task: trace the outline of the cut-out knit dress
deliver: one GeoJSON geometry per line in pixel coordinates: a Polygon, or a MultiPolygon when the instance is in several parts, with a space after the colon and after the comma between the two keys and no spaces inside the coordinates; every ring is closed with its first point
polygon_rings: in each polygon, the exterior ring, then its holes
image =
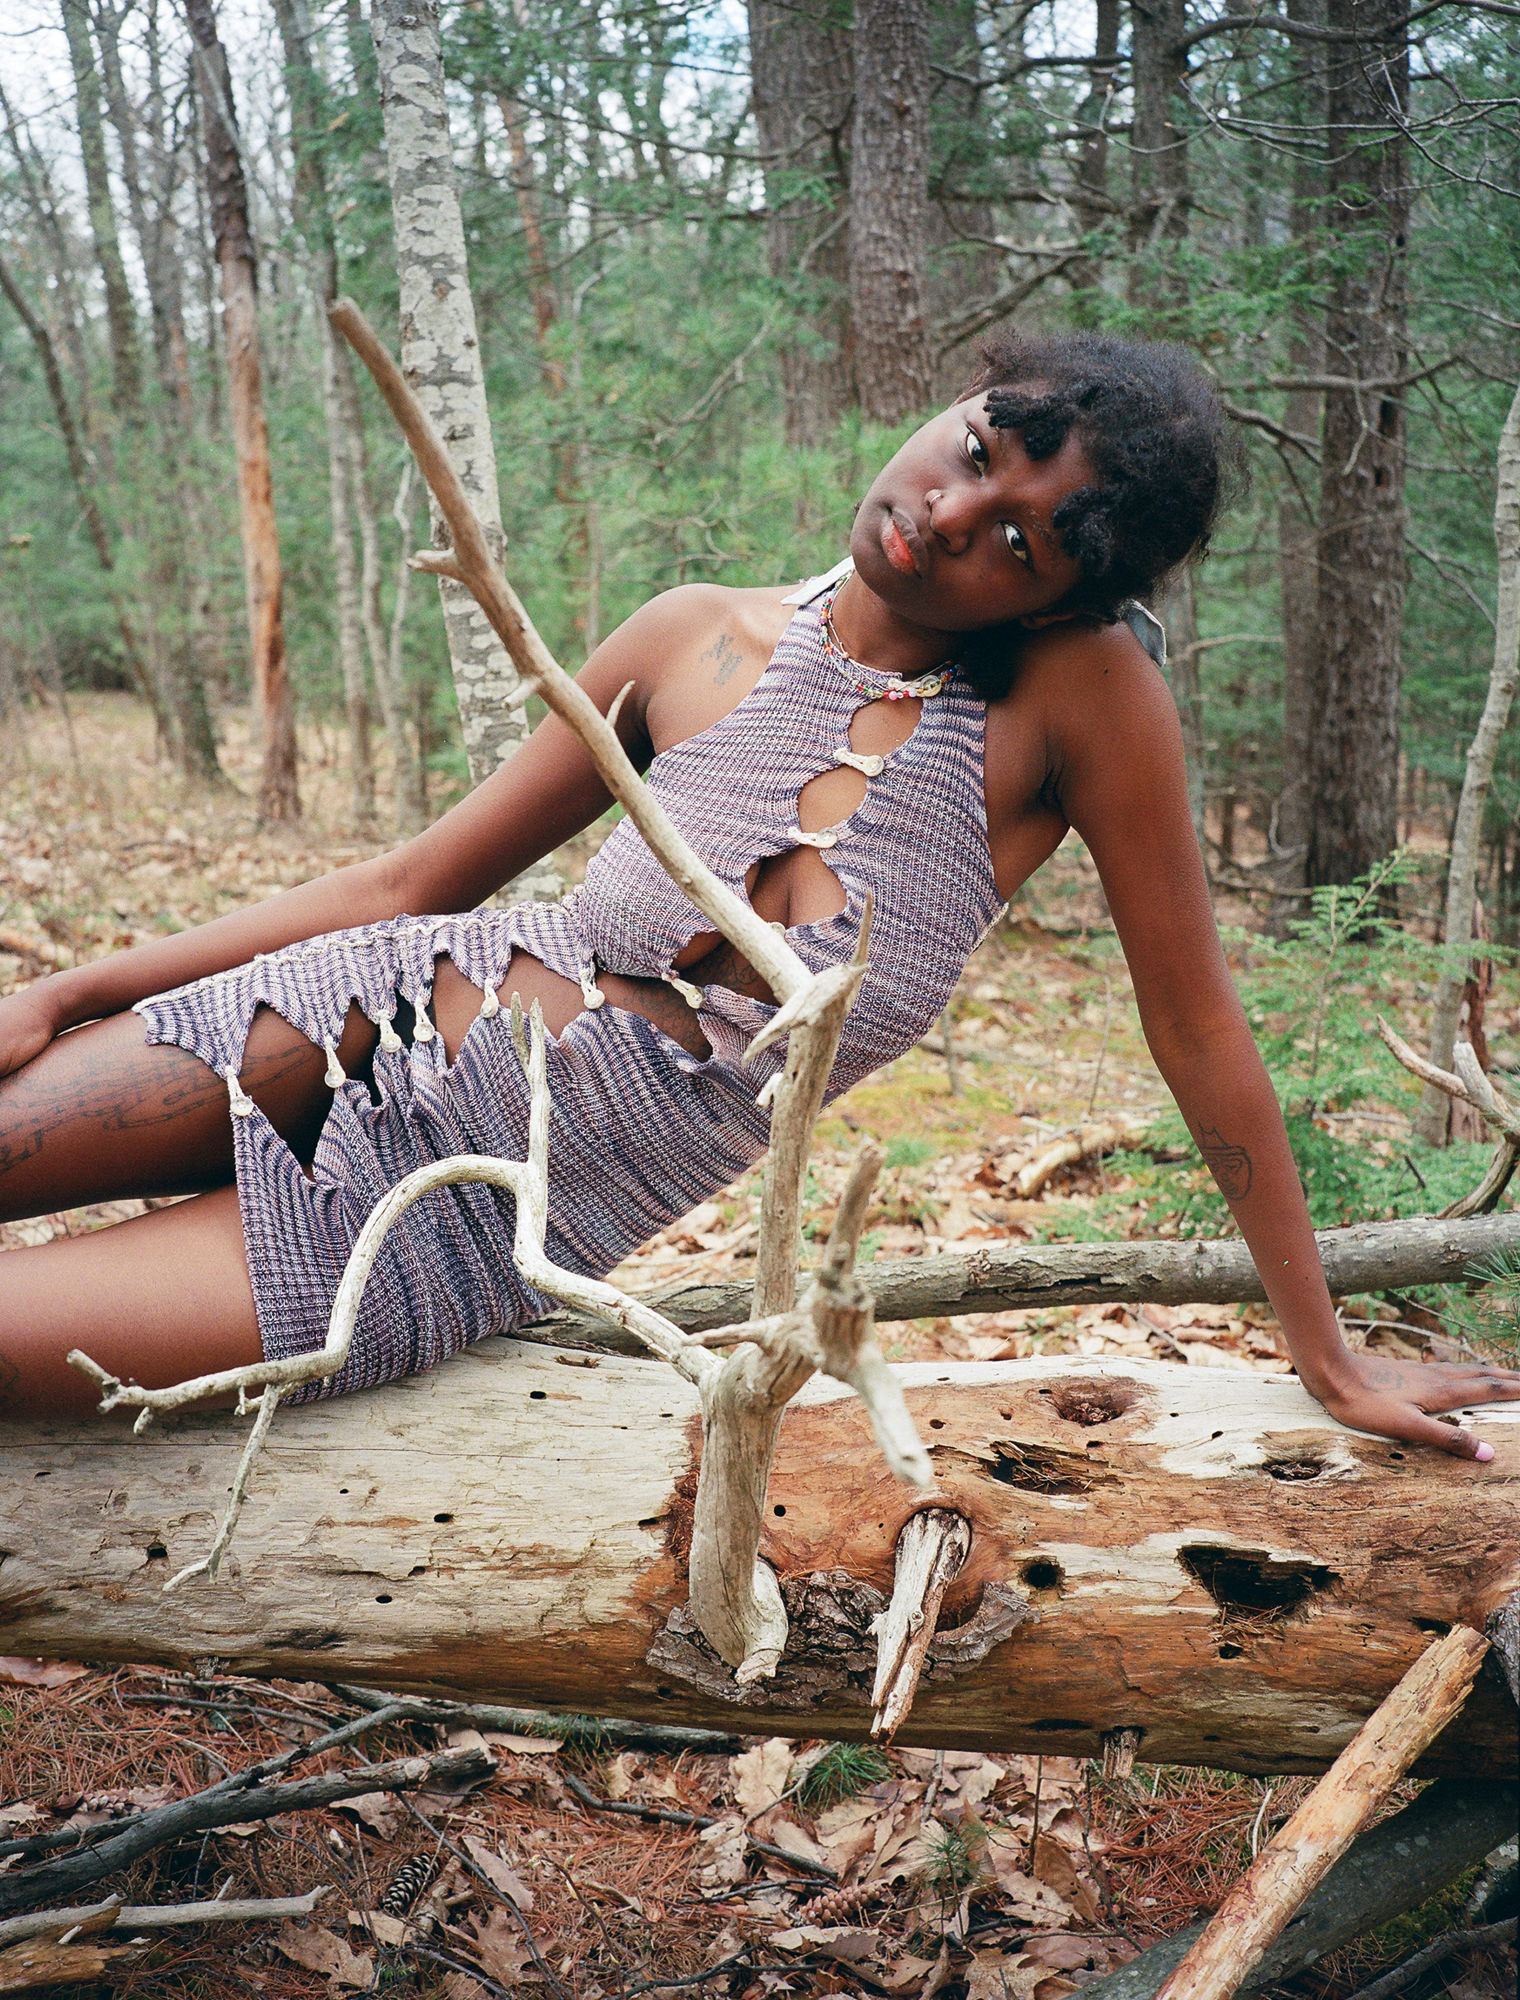
{"type": "MultiPolygon", "coordinates": [[[[433,917],[408,916],[317,937],[137,1004],[151,1043],[172,1043],[203,1058],[228,1083],[238,1194],[261,1339],[267,1358],[320,1348],[339,1281],[358,1232],[378,1198],[412,1169],[455,1153],[524,1157],[530,1092],[497,989],[516,950],[581,983],[589,1007],[547,1043],[550,1094],[548,1256],[595,1276],[734,1179],[766,1149],[770,1117],[756,1096],[785,1058],[784,1045],[743,1066],[741,1054],[775,1007],[715,985],[702,989],[699,1020],[712,1054],[699,1060],[639,1014],[598,1002],[597,967],[632,977],[668,977],[679,950],[711,924],[669,879],[629,819],[610,832],[578,888],[559,901],[433,917]],[[237,1080],[251,1023],[267,1005],[328,1052],[332,1102],[309,1175],[237,1080]],[[447,956],[486,996],[451,1065],[426,1010],[436,958],[447,956]],[[373,1083],[344,1077],[333,1050],[353,1001],[381,1028],[373,1083]],[[417,1017],[410,1047],[394,1031],[398,995],[417,1017]]],[[[874,900],[869,968],[845,1025],[827,1093],[831,1099],[915,1044],[948,1002],[968,957],[1000,910],[988,843],[983,776],[984,702],[957,678],[923,706],[913,734],[880,760],[851,751],[850,718],[866,702],[827,652],[819,600],[844,567],[794,592],[795,612],[757,684],[724,719],[654,758],[646,780],[696,851],[741,896],[750,864],[803,843],[823,848],[846,893],[840,913],[787,931],[800,957],[816,970],[852,954],[867,894],[874,900]],[[867,791],[856,811],[825,833],[801,833],[796,802],[806,781],[842,762],[866,771],[867,791]]],[[[295,1402],[371,1385],[431,1367],[463,1345],[553,1309],[512,1264],[513,1198],[502,1189],[453,1185],[420,1199],[387,1234],[364,1294],[350,1355],[338,1374],[292,1393],[295,1402]]]]}

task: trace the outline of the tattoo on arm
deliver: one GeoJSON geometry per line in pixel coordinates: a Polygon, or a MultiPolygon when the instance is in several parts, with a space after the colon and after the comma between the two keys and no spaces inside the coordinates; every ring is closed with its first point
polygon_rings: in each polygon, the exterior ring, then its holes
{"type": "Polygon", "coordinates": [[[715,686],[723,687],[744,664],[744,655],[726,632],[720,632],[701,657],[705,661],[713,663],[715,669],[713,680],[715,686]]]}
{"type": "Polygon", "coordinates": [[[1197,1140],[1200,1152],[1228,1201],[1237,1203],[1248,1194],[1252,1183],[1253,1171],[1251,1157],[1245,1148],[1228,1141],[1217,1128],[1203,1128],[1197,1140]]]}

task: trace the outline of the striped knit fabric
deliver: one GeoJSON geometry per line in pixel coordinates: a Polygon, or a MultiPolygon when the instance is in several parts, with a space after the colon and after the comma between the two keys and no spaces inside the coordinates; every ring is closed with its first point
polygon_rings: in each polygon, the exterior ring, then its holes
{"type": "MultiPolygon", "coordinates": [[[[593,1005],[550,1042],[550,1255],[565,1265],[600,1276],[651,1235],[729,1183],[765,1150],[769,1118],[755,1098],[785,1056],[776,1048],[745,1069],[741,1053],[775,1008],[716,986],[704,988],[699,1019],[713,1054],[699,1061],[638,1014],[595,1002],[597,967],[632,976],[662,976],[685,944],[710,928],[625,818],[607,837],[580,889],[557,903],[394,920],[303,942],[138,1005],[151,1043],[173,1043],[200,1056],[228,1081],[241,1212],[264,1351],[276,1358],[321,1346],[337,1285],[358,1231],[380,1194],[413,1168],[460,1151],[524,1157],[529,1092],[505,1013],[489,997],[450,1066],[426,1012],[436,958],[446,956],[487,995],[501,983],[516,950],[581,983],[593,1005]],[[309,1176],[237,1081],[251,1020],[266,1005],[330,1051],[354,1001],[382,1028],[371,1089],[329,1063],[333,1102],[309,1176]],[[413,1044],[404,1047],[391,1024],[400,995],[418,1012],[413,1044]]],[[[869,967],[841,1041],[830,1097],[912,1046],[947,1004],[968,957],[1000,908],[988,845],[983,786],[983,702],[957,680],[923,706],[914,733],[869,776],[862,805],[836,828],[826,858],[845,890],[842,911],[787,933],[804,961],[818,969],[850,956],[868,894],[874,905],[869,967]]],[[[797,592],[797,609],[756,687],[724,719],[654,759],[647,781],[697,852],[741,894],[750,864],[798,845],[797,798],[805,782],[843,760],[852,713],[865,702],[826,654],[818,599],[830,576],[797,592]]],[[[366,1291],[353,1348],[341,1372],[291,1400],[371,1385],[431,1366],[466,1343],[538,1315],[547,1303],[518,1277],[510,1255],[514,1206],[508,1194],[479,1186],[443,1188],[415,1205],[388,1235],[366,1291]]]]}

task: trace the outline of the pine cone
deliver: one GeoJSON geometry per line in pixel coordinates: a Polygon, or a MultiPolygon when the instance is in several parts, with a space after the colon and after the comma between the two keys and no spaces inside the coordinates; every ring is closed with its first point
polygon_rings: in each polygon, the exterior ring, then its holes
{"type": "Polygon", "coordinates": [[[813,1925],[837,1925],[855,1915],[872,1899],[876,1885],[860,1884],[852,1887],[841,1887],[825,1891],[808,1903],[802,1913],[807,1923],[813,1925]]]}
{"type": "Polygon", "coordinates": [[[403,1917],[433,1881],[438,1873],[438,1862],[434,1857],[419,1853],[403,1863],[383,1892],[376,1907],[380,1913],[396,1917],[403,1917]]]}

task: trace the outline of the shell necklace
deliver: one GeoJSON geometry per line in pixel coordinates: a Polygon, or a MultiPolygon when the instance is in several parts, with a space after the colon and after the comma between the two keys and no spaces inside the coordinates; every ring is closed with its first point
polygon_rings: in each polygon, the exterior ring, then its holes
{"type": "Polygon", "coordinates": [[[957,663],[951,657],[933,669],[914,677],[886,675],[885,670],[868,667],[848,654],[837,637],[832,616],[835,597],[840,586],[836,585],[824,598],[821,609],[821,621],[825,657],[854,692],[873,700],[899,701],[907,698],[928,699],[942,692],[955,676],[957,663]]]}

